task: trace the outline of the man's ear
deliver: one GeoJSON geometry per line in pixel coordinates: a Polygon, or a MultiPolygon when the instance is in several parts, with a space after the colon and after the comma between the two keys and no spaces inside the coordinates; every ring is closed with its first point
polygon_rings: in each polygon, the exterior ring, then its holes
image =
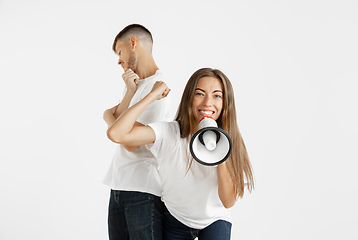
{"type": "Polygon", "coordinates": [[[131,38],[130,36],[130,40],[131,48],[134,49],[138,46],[138,39],[132,36],[131,38]]]}

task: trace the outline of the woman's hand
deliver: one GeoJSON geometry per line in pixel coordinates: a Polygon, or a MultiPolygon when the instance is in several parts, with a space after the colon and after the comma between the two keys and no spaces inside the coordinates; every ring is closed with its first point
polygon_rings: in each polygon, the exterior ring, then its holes
{"type": "Polygon", "coordinates": [[[165,82],[161,81],[157,81],[153,86],[152,90],[151,90],[150,94],[153,94],[154,97],[155,95],[155,99],[158,100],[165,98],[169,94],[170,90],[167,86],[165,82]]]}
{"type": "Polygon", "coordinates": [[[226,161],[217,166],[218,186],[218,191],[219,197],[221,201],[225,208],[230,208],[235,205],[236,199],[235,191],[231,176],[228,169],[226,161]]]}

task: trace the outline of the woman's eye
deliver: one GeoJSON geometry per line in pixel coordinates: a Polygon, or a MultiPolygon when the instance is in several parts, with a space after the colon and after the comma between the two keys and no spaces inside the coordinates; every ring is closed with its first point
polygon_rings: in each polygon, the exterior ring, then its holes
{"type": "Polygon", "coordinates": [[[198,91],[195,95],[199,96],[203,96],[203,94],[199,92],[198,91]]]}
{"type": "Polygon", "coordinates": [[[215,95],[215,98],[221,98],[223,96],[219,95],[215,95]]]}

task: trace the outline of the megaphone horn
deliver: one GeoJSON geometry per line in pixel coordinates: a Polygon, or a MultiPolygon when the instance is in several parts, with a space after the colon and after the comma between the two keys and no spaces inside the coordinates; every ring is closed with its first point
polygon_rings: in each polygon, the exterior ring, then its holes
{"type": "Polygon", "coordinates": [[[204,165],[209,166],[214,166],[219,164],[223,162],[230,156],[232,149],[232,142],[230,136],[222,129],[217,127],[216,121],[212,118],[208,116],[204,116],[201,120],[199,124],[199,130],[195,133],[191,139],[190,144],[190,150],[191,154],[196,161],[204,165]]]}

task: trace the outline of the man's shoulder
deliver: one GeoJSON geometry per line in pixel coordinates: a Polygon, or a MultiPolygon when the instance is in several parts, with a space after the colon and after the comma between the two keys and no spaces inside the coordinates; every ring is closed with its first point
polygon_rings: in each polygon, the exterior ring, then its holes
{"type": "Polygon", "coordinates": [[[158,70],[157,71],[154,75],[153,75],[145,79],[144,78],[145,82],[146,82],[154,84],[157,81],[164,81],[164,75],[162,71],[158,70]]]}
{"type": "Polygon", "coordinates": [[[164,81],[162,72],[158,72],[159,70],[155,74],[146,78],[141,81],[143,81],[139,86],[137,90],[138,91],[142,91],[149,88],[151,90],[156,81],[164,81]]]}

